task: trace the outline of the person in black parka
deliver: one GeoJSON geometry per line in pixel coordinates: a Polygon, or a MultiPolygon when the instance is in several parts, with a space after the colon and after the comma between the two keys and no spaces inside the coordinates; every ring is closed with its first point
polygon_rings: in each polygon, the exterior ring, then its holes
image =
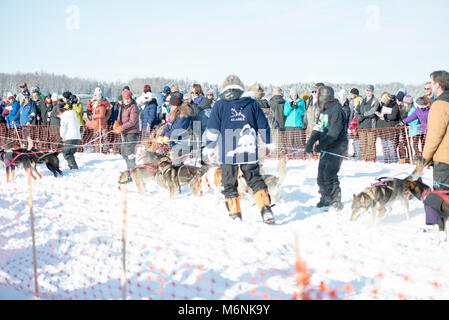
{"type": "Polygon", "coordinates": [[[341,198],[341,190],[338,175],[343,159],[347,153],[348,145],[346,115],[340,103],[334,97],[334,91],[331,87],[325,86],[318,89],[318,107],[322,110],[318,122],[313,131],[306,145],[306,153],[312,153],[315,142],[319,140],[319,144],[315,147],[315,151],[323,153],[319,162],[317,181],[321,198],[317,206],[318,208],[331,206],[338,209],[342,209],[341,198]]]}

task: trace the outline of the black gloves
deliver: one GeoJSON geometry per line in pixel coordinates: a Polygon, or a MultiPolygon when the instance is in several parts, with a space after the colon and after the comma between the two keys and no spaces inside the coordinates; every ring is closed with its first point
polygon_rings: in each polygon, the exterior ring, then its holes
{"type": "Polygon", "coordinates": [[[291,106],[293,109],[297,109],[298,107],[297,103],[296,102],[292,102],[291,106]]]}
{"type": "Polygon", "coordinates": [[[308,153],[313,153],[313,148],[314,144],[318,141],[321,135],[321,132],[313,130],[311,135],[309,139],[306,144],[305,148],[305,152],[308,153]]]}

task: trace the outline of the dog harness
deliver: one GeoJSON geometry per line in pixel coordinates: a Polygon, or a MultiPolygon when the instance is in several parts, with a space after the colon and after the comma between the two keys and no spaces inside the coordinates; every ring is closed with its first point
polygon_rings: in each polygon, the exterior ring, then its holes
{"type": "Polygon", "coordinates": [[[436,194],[442,198],[445,202],[449,203],[449,190],[434,190],[426,189],[428,190],[424,190],[423,194],[421,195],[421,199],[420,199],[422,202],[425,201],[429,194],[436,194]]]}
{"type": "Polygon", "coordinates": [[[157,173],[157,169],[156,169],[153,167],[158,165],[156,164],[147,164],[149,165],[144,165],[138,166],[128,171],[128,178],[129,178],[134,170],[140,168],[146,168],[151,170],[155,173],[157,173]]]}

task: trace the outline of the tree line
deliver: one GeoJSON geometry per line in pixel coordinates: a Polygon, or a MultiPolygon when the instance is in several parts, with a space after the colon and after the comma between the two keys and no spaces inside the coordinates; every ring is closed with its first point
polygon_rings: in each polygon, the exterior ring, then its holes
{"type": "MultiPolygon", "coordinates": [[[[199,83],[202,87],[204,91],[209,90],[214,90],[217,95],[221,84],[214,84],[206,82],[198,82],[188,79],[175,79],[160,77],[135,78],[127,82],[115,81],[101,81],[76,77],[69,77],[65,75],[57,75],[53,73],[39,72],[33,73],[16,73],[12,74],[0,73],[0,96],[5,97],[8,92],[19,93],[19,84],[23,82],[27,83],[29,90],[33,87],[39,87],[43,94],[47,94],[56,93],[61,94],[65,91],[69,91],[75,94],[88,95],[92,95],[96,87],[100,87],[105,97],[114,100],[120,95],[124,86],[129,86],[132,92],[137,95],[142,93],[144,85],[151,84],[153,93],[161,91],[164,86],[178,86],[182,93],[189,93],[194,83],[199,83]]],[[[406,88],[409,94],[415,97],[424,95],[423,88],[424,82],[420,85],[408,85],[398,82],[383,84],[375,84],[375,93],[378,97],[384,92],[388,92],[395,95],[399,89],[406,88]]],[[[274,87],[280,87],[284,92],[285,96],[288,96],[291,89],[296,89],[300,94],[305,93],[310,93],[311,89],[315,83],[302,83],[297,83],[275,86],[277,85],[261,83],[265,87],[266,96],[270,97],[274,87]]],[[[324,82],[328,85],[332,86],[336,93],[343,89],[348,92],[353,88],[358,88],[362,96],[367,84],[357,83],[335,84],[324,82]]]]}

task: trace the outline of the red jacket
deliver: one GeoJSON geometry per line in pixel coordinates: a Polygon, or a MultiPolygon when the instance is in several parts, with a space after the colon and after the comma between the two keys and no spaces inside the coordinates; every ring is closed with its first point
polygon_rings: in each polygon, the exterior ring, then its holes
{"type": "Polygon", "coordinates": [[[87,110],[91,112],[92,112],[92,120],[88,122],[88,127],[89,129],[100,130],[104,129],[107,124],[106,117],[105,119],[106,113],[106,111],[109,106],[109,102],[106,100],[102,100],[95,108],[93,102],[89,101],[87,105],[87,110]]]}
{"type": "Polygon", "coordinates": [[[353,133],[355,134],[357,131],[357,125],[358,123],[356,117],[354,116],[352,121],[351,122],[349,126],[349,130],[353,133]]]}

